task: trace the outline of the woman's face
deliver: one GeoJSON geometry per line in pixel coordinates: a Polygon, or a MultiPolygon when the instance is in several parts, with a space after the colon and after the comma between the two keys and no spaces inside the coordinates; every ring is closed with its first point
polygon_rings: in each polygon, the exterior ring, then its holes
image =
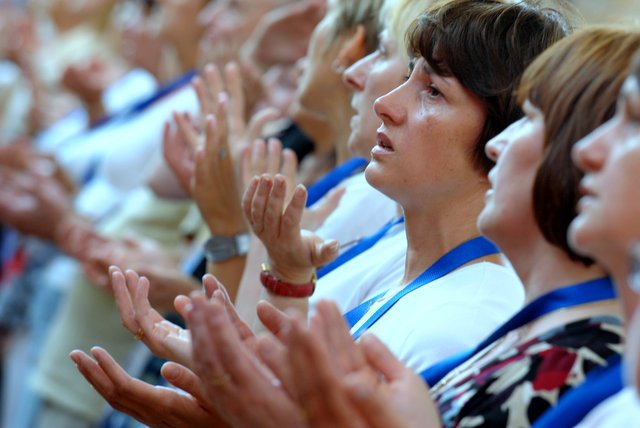
{"type": "Polygon", "coordinates": [[[488,142],[485,148],[486,155],[496,163],[489,174],[490,189],[486,192],[486,204],[478,219],[478,226],[480,231],[499,245],[505,246],[505,239],[515,238],[526,242],[526,230],[537,231],[533,210],[532,193],[536,174],[542,159],[544,143],[544,115],[528,101],[522,106],[525,116],[512,124],[501,133],[488,142]]]}
{"type": "Polygon", "coordinates": [[[445,77],[435,74],[424,58],[416,61],[406,82],[375,102],[375,112],[382,122],[377,134],[377,144],[371,151],[371,161],[366,170],[366,177],[370,184],[402,205],[405,209],[412,204],[423,206],[425,201],[440,202],[454,197],[467,190],[470,183],[475,189],[478,181],[485,179],[474,165],[472,159],[472,150],[484,126],[486,118],[486,110],[481,99],[461,85],[455,77],[445,77]]]}
{"type": "Polygon", "coordinates": [[[596,259],[611,271],[614,275],[621,274],[626,275],[628,267],[626,255],[631,243],[640,239],[640,91],[638,79],[629,76],[622,88],[615,116],[574,146],[573,155],[575,163],[585,174],[581,184],[582,197],[578,205],[579,214],[571,225],[569,237],[575,249],[596,259]],[[623,268],[626,272],[615,272],[623,268]]]}
{"type": "Polygon", "coordinates": [[[353,92],[351,104],[356,113],[351,120],[351,133],[348,143],[349,150],[354,155],[369,159],[371,150],[376,141],[376,130],[382,123],[375,113],[374,106],[375,100],[403,83],[403,78],[406,73],[407,65],[401,54],[398,43],[390,38],[386,30],[380,34],[380,43],[378,49],[355,63],[346,70],[343,76],[343,81],[353,92]]]}

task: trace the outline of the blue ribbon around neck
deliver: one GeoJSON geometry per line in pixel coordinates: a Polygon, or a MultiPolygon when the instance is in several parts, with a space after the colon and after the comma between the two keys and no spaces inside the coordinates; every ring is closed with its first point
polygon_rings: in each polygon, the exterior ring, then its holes
{"type": "Polygon", "coordinates": [[[566,286],[545,294],[534,300],[523,308],[476,347],[471,350],[462,352],[446,359],[425,370],[420,374],[429,385],[435,385],[449,372],[509,332],[545,315],[556,310],[604,300],[612,299],[616,297],[614,286],[609,276],[566,286]]]}
{"type": "MultiPolygon", "coordinates": [[[[498,248],[484,237],[476,237],[459,245],[442,256],[420,275],[391,298],[368,318],[352,336],[355,341],[401,299],[408,294],[448,274],[469,262],[484,256],[495,254],[499,252],[498,248]]],[[[372,304],[383,296],[387,292],[384,292],[379,295],[371,299],[364,302],[345,314],[345,318],[351,327],[355,326],[364,316],[369,310],[372,304]]]]}
{"type": "Polygon", "coordinates": [[[317,272],[317,279],[321,278],[342,265],[352,259],[374,246],[393,226],[404,222],[404,217],[399,217],[401,218],[394,219],[388,223],[376,232],[362,239],[356,244],[338,256],[335,260],[319,269],[317,272]]]}
{"type": "Polygon", "coordinates": [[[346,178],[352,175],[356,171],[367,165],[367,160],[360,157],[355,157],[334,168],[310,186],[308,190],[308,194],[306,206],[309,207],[316,203],[330,191],[346,178]]]}

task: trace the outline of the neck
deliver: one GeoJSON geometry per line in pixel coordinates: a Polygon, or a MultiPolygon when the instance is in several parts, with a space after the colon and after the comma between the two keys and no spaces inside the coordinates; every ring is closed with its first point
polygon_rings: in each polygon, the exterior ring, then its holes
{"type": "Polygon", "coordinates": [[[525,287],[526,293],[526,302],[528,303],[545,294],[571,284],[579,283],[607,275],[600,266],[593,264],[588,267],[581,263],[571,260],[564,251],[545,240],[541,233],[537,233],[533,239],[517,241],[513,247],[501,246],[501,248],[508,257],[525,287]]]}
{"type": "Polygon", "coordinates": [[[187,41],[180,43],[176,43],[175,47],[177,56],[180,66],[182,72],[187,72],[187,71],[195,68],[197,64],[197,58],[198,52],[196,48],[198,44],[197,40],[193,41],[187,41]]]}
{"type": "Polygon", "coordinates": [[[295,107],[291,116],[298,127],[314,142],[315,152],[320,155],[326,154],[335,149],[336,157],[336,163],[341,164],[352,157],[348,149],[347,144],[350,134],[349,120],[351,119],[353,112],[349,106],[349,111],[344,111],[339,108],[332,112],[330,116],[312,112],[301,107],[295,107]]]}
{"type": "MultiPolygon", "coordinates": [[[[407,241],[407,251],[403,284],[409,283],[446,253],[466,241],[480,235],[477,229],[476,220],[484,204],[484,193],[475,191],[471,196],[457,200],[449,200],[443,206],[435,207],[431,204],[418,204],[414,206],[404,208],[405,222],[407,241]]],[[[482,258],[499,264],[499,255],[482,258]]]]}
{"type": "Polygon", "coordinates": [[[607,265],[607,267],[612,274],[613,279],[622,304],[623,315],[626,328],[629,328],[630,323],[634,313],[640,302],[640,297],[636,292],[632,290],[628,281],[629,263],[628,256],[625,251],[618,255],[614,255],[612,251],[610,259],[616,259],[612,265],[607,265]]]}

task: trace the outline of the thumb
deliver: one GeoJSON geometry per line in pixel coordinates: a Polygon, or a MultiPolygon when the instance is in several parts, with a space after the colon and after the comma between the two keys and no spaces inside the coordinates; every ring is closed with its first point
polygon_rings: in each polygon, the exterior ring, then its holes
{"type": "Polygon", "coordinates": [[[336,240],[332,240],[324,242],[317,243],[314,249],[314,253],[312,256],[314,266],[322,266],[334,260],[338,256],[339,252],[339,242],[336,240]]]}
{"type": "Polygon", "coordinates": [[[166,362],[161,368],[161,374],[170,384],[192,395],[200,402],[208,402],[206,395],[198,376],[186,367],[173,362],[166,362]]]}

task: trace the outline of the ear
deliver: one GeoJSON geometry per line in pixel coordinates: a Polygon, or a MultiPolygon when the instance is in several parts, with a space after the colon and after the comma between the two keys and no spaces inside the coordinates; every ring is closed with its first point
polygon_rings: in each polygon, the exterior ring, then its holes
{"type": "Polygon", "coordinates": [[[367,55],[366,32],[363,25],[358,25],[354,33],[350,36],[345,36],[342,46],[333,64],[333,68],[338,71],[343,71],[351,65],[367,55]]]}

